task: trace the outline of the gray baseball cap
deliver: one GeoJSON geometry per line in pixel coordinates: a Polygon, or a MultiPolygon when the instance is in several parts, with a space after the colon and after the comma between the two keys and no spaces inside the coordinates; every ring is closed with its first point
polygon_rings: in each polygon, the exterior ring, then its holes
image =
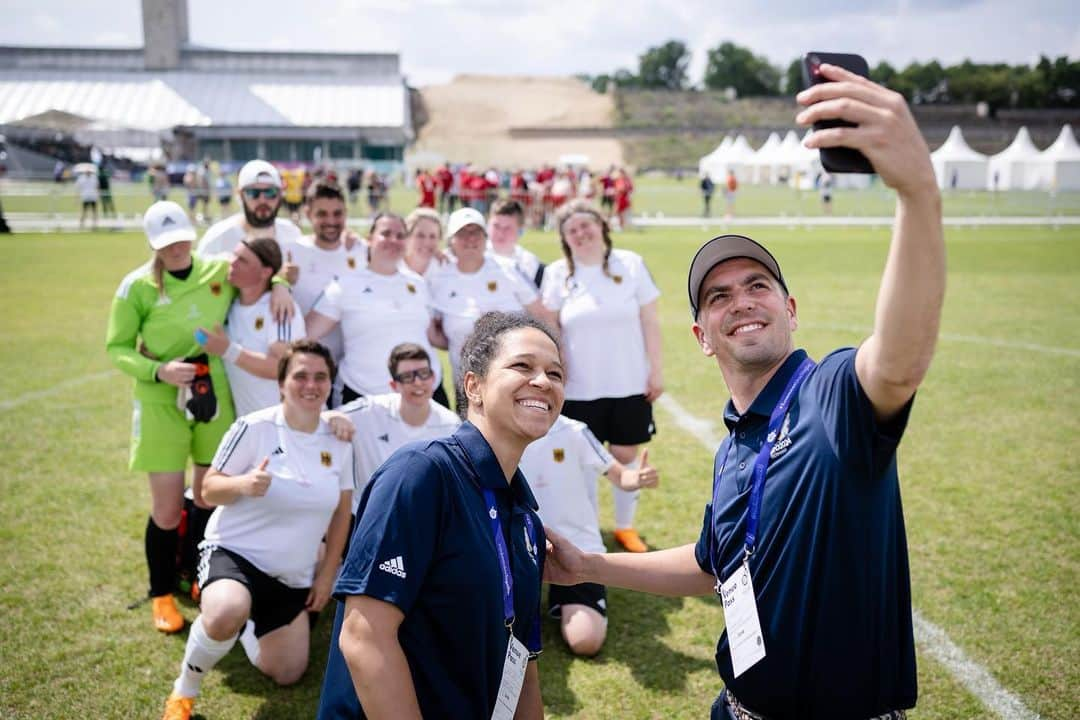
{"type": "Polygon", "coordinates": [[[734,234],[726,234],[714,238],[705,243],[697,252],[692,261],[688,276],[688,290],[691,315],[697,319],[699,298],[701,286],[709,272],[717,265],[731,259],[745,257],[761,263],[777,280],[787,293],[788,289],[778,263],[772,254],[763,246],[746,236],[734,234]]]}

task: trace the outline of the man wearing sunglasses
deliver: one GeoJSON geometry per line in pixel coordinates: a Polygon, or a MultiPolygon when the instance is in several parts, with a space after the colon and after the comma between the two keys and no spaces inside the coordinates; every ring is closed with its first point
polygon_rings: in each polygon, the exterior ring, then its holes
{"type": "Polygon", "coordinates": [[[237,185],[242,211],[211,226],[199,242],[197,253],[203,257],[231,254],[245,237],[271,237],[276,240],[284,255],[301,236],[301,230],[288,219],[276,217],[283,200],[283,187],[281,175],[274,166],[263,160],[251,160],[240,169],[237,185]]]}

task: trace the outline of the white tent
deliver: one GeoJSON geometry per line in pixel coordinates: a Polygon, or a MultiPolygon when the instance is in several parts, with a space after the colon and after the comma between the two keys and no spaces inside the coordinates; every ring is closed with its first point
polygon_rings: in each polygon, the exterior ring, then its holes
{"type": "Polygon", "coordinates": [[[725,166],[724,175],[725,179],[727,170],[733,171],[740,184],[752,181],[754,156],[755,152],[744,135],[739,134],[732,143],[722,158],[725,166]]]}
{"type": "Polygon", "coordinates": [[[991,190],[1029,190],[1041,187],[1044,174],[1044,166],[1039,149],[1035,146],[1026,127],[1021,127],[1013,141],[1007,148],[990,158],[988,165],[987,188],[991,190]]]}
{"type": "Polygon", "coordinates": [[[793,130],[789,130],[781,144],[779,153],[782,158],[782,163],[778,168],[787,170],[790,185],[799,189],[813,189],[815,177],[821,172],[821,168],[817,151],[806,148],[803,143],[810,135],[812,131],[808,130],[801,141],[798,136],[793,130]]]}
{"type": "Polygon", "coordinates": [[[764,144],[756,152],[753,157],[753,182],[758,183],[768,180],[771,184],[777,184],[775,166],[782,161],[779,153],[782,142],[777,132],[771,132],[764,144]]]}
{"type": "Polygon", "coordinates": [[[734,140],[726,134],[719,145],[711,152],[703,157],[699,161],[699,177],[703,177],[707,174],[715,180],[719,177],[714,171],[714,166],[716,162],[731,145],[734,140]]]}
{"type": "Polygon", "coordinates": [[[1080,189],[1080,145],[1077,141],[1070,125],[1065,125],[1054,143],[1045,150],[1041,157],[1043,164],[1046,183],[1051,190],[1075,190],[1080,189]]]}
{"type": "Polygon", "coordinates": [[[988,163],[986,156],[971,149],[964,139],[959,126],[954,126],[945,142],[930,155],[939,187],[955,189],[980,189],[986,187],[988,163]]]}

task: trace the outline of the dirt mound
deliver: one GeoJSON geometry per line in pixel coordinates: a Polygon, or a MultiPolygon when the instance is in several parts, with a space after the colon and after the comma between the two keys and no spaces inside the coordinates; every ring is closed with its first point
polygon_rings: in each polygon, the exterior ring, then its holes
{"type": "Polygon", "coordinates": [[[611,128],[614,117],[614,104],[611,96],[599,94],[577,79],[564,77],[527,77],[462,75],[447,84],[421,88],[420,93],[428,121],[420,130],[413,153],[425,156],[437,155],[453,162],[469,161],[482,165],[533,167],[545,162],[554,163],[563,154],[582,154],[589,157],[591,165],[596,168],[622,163],[622,151],[618,141],[606,138],[574,137],[510,139],[510,128],[611,128]]]}

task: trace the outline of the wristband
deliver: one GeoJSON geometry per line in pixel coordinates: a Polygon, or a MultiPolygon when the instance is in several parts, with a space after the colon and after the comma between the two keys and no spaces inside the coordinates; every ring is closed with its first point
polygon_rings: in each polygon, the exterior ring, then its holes
{"type": "Polygon", "coordinates": [[[222,356],[225,361],[235,365],[237,361],[244,349],[239,343],[231,342],[222,356]]]}

